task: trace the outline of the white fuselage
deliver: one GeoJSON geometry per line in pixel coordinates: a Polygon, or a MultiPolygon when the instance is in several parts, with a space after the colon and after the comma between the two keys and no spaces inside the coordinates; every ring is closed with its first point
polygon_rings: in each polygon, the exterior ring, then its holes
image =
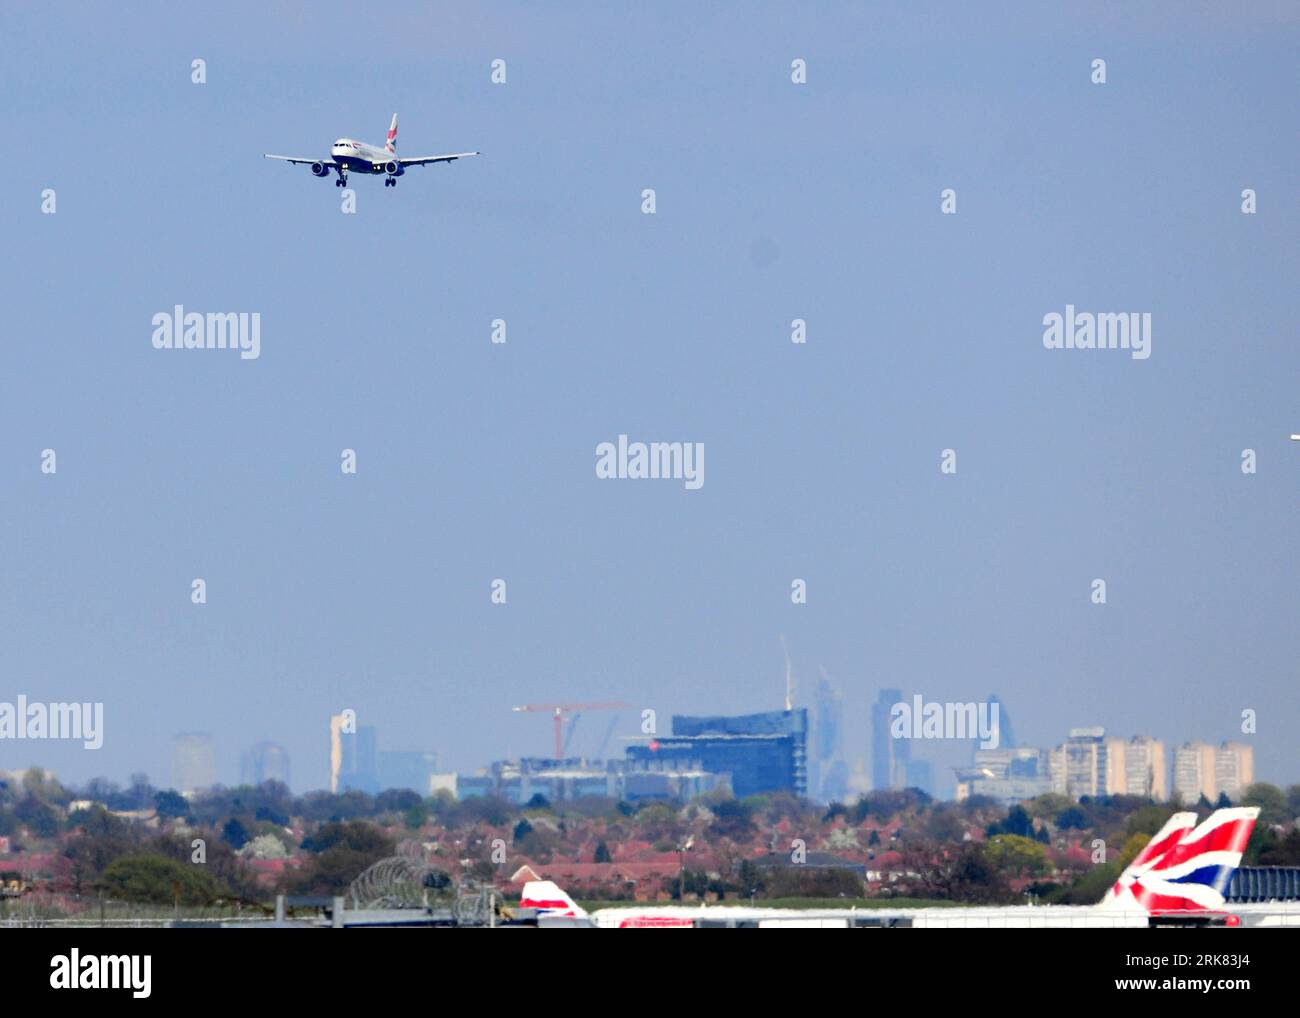
{"type": "MultiPolygon", "coordinates": [[[[727,926],[851,928],[857,926],[904,926],[918,928],[1144,928],[1154,924],[1149,913],[1092,906],[927,907],[912,909],[782,909],[727,905],[679,906],[607,908],[583,917],[543,916],[538,924],[542,926],[594,926],[600,928],[697,928],[701,926],[727,926]]],[[[1226,925],[1221,919],[1230,915],[1236,919],[1230,925],[1253,927],[1300,926],[1300,902],[1228,903],[1215,913],[1187,913],[1190,921],[1218,919],[1213,925],[1226,925]]]]}
{"type": "Polygon", "coordinates": [[[331,147],[331,159],[349,172],[401,176],[405,171],[394,153],[382,147],[375,147],[353,139],[340,139],[331,147]]]}

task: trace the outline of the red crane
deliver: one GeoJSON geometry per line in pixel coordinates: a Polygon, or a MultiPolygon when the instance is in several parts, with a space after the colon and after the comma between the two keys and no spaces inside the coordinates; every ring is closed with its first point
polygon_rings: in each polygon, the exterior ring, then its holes
{"type": "Polygon", "coordinates": [[[515,712],[543,712],[552,714],[554,721],[555,759],[561,759],[563,755],[563,721],[565,717],[579,711],[598,710],[615,710],[629,708],[629,704],[622,702],[596,702],[594,703],[552,703],[532,704],[511,708],[515,712]]]}

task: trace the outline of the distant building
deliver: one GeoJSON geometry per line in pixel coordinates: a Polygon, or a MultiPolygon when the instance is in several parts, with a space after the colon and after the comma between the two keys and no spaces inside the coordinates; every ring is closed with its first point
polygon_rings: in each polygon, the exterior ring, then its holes
{"type": "Polygon", "coordinates": [[[841,696],[824,674],[818,679],[812,725],[812,750],[810,765],[810,788],[819,802],[845,801],[848,793],[848,769],[843,757],[843,704],[841,696]]]}
{"type": "Polygon", "coordinates": [[[684,803],[707,793],[730,788],[728,776],[695,769],[678,770],[626,770],[621,775],[621,793],[619,797],[628,801],[667,800],[684,803]]]}
{"type": "Polygon", "coordinates": [[[377,733],[374,726],[361,725],[353,732],[342,731],[338,732],[339,759],[337,775],[333,777],[333,791],[340,792],[355,790],[374,794],[379,791],[377,733]]]}
{"type": "Polygon", "coordinates": [[[495,761],[485,771],[475,775],[455,775],[454,794],[461,799],[482,795],[497,796],[517,805],[525,805],[538,794],[550,802],[565,801],[593,796],[622,798],[622,764],[615,762],[587,761],[581,758],[554,759],[550,757],[495,761]]]}
{"type": "Polygon", "coordinates": [[[996,703],[998,710],[998,746],[1008,748],[1016,748],[1018,745],[1011,720],[1011,716],[998,695],[994,694],[989,697],[990,709],[996,703]]]}
{"type": "Polygon", "coordinates": [[[627,747],[627,770],[647,772],[700,772],[727,777],[734,794],[740,798],[763,792],[785,791],[798,796],[807,796],[807,711],[803,708],[739,716],[673,716],[671,736],[655,738],[647,744],[627,747]]]}
{"type": "Polygon", "coordinates": [[[972,766],[957,769],[956,800],[961,801],[976,795],[990,797],[1007,806],[1045,794],[1053,789],[1049,768],[1049,754],[1043,750],[1029,747],[1000,747],[995,749],[977,749],[972,766]]]}
{"type": "Polygon", "coordinates": [[[862,879],[866,879],[866,868],[864,864],[829,853],[818,851],[807,851],[799,861],[794,861],[790,852],[772,852],[755,857],[749,861],[760,870],[774,871],[839,870],[853,873],[862,879]]]}
{"type": "Polygon", "coordinates": [[[406,789],[418,792],[422,797],[431,795],[433,790],[433,777],[439,773],[438,755],[433,752],[407,751],[379,751],[377,761],[377,785],[380,790],[395,789],[406,789]]]}
{"type": "Polygon", "coordinates": [[[342,741],[343,732],[347,718],[342,714],[330,716],[329,728],[330,736],[329,761],[329,789],[331,793],[337,794],[339,790],[339,783],[342,770],[342,760],[343,756],[342,741]]]}
{"type": "Polygon", "coordinates": [[[1225,795],[1235,803],[1255,780],[1254,773],[1253,748],[1246,744],[1234,742],[1225,742],[1216,750],[1215,763],[1215,774],[1216,792],[1225,795]]]}
{"type": "Polygon", "coordinates": [[[447,791],[454,797],[458,797],[458,775],[453,772],[430,774],[430,784],[429,795],[436,795],[440,792],[447,791]]]}
{"type": "Polygon", "coordinates": [[[905,766],[904,779],[906,787],[919,789],[934,799],[940,798],[934,781],[932,765],[930,761],[921,759],[910,759],[905,766]]]}
{"type": "Polygon", "coordinates": [[[18,798],[22,798],[27,775],[34,770],[38,771],[43,780],[52,782],[58,780],[55,771],[44,768],[26,768],[21,770],[12,770],[0,769],[0,788],[8,787],[18,798]]]}
{"type": "MultiPolygon", "coordinates": [[[[1018,746],[1015,735],[1010,714],[998,695],[992,693],[987,699],[990,721],[996,716],[996,745],[1000,748],[1010,749],[1018,746]]],[[[976,753],[982,749],[983,738],[975,737],[971,741],[972,764],[976,753]]]]}
{"type": "Polygon", "coordinates": [[[1190,742],[1176,748],[1174,754],[1174,793],[1181,801],[1189,805],[1195,804],[1203,796],[1213,804],[1222,793],[1235,802],[1254,779],[1253,748],[1241,743],[1226,742],[1217,747],[1201,742],[1190,742]]]}
{"type": "Polygon", "coordinates": [[[861,758],[857,758],[847,780],[847,795],[844,802],[858,799],[869,793],[872,789],[871,775],[867,771],[865,761],[861,758]]]}
{"type": "Polygon", "coordinates": [[[1110,794],[1121,794],[1147,797],[1161,802],[1168,798],[1166,751],[1163,741],[1143,736],[1136,736],[1128,740],[1116,738],[1108,739],[1106,745],[1106,758],[1107,772],[1106,791],[1110,794]]]}
{"type": "Polygon", "coordinates": [[[897,689],[885,689],[880,692],[876,703],[871,706],[871,731],[872,777],[873,788],[878,790],[903,788],[906,784],[906,770],[910,757],[910,740],[893,738],[891,734],[891,712],[894,705],[903,701],[902,692],[897,689]]]}
{"type": "Polygon", "coordinates": [[[1107,743],[1103,726],[1070,729],[1068,741],[1050,752],[1049,765],[1053,792],[1076,799],[1086,796],[1093,797],[1106,793],[1107,765],[1107,743]]]}
{"type": "Polygon", "coordinates": [[[241,785],[260,785],[267,781],[278,781],[288,786],[290,782],[290,770],[288,754],[284,747],[276,742],[260,742],[241,755],[241,785]]]}
{"type": "Polygon", "coordinates": [[[174,737],[172,759],[172,782],[175,789],[185,795],[210,788],[216,784],[216,770],[215,745],[212,736],[207,732],[180,733],[174,737]]]}
{"type": "Polygon", "coordinates": [[[458,800],[462,800],[477,796],[492,796],[497,795],[497,782],[495,776],[489,771],[480,771],[472,775],[456,773],[452,791],[458,800]]]}

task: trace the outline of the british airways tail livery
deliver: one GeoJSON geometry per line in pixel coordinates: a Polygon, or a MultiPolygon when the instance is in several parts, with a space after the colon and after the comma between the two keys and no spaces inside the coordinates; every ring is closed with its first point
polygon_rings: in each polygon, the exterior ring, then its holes
{"type": "Polygon", "coordinates": [[[1129,864],[1112,887],[1102,899],[1100,906],[1117,909],[1137,909],[1141,907],[1132,890],[1138,880],[1149,870],[1188,832],[1197,825],[1197,815],[1192,812],[1180,812],[1172,815],[1162,828],[1157,832],[1129,864]]]}
{"type": "Polygon", "coordinates": [[[353,139],[341,138],[331,147],[331,159],[315,159],[266,154],[265,158],[280,160],[295,164],[309,164],[314,175],[321,178],[329,176],[331,171],[337,172],[336,187],[346,186],[349,172],[379,175],[385,175],[385,186],[396,186],[397,178],[403,175],[408,167],[437,163],[448,163],[463,158],[478,155],[478,151],[415,157],[398,157],[395,152],[399,118],[394,112],[383,149],[353,139]]]}
{"type": "Polygon", "coordinates": [[[552,881],[537,880],[526,882],[521,895],[520,907],[537,910],[538,915],[558,916],[579,918],[586,917],[588,913],[579,906],[561,889],[552,881]]]}
{"type": "Polygon", "coordinates": [[[1114,894],[1120,900],[1127,898],[1152,915],[1215,910],[1223,908],[1228,884],[1241,859],[1259,813],[1258,806],[1217,810],[1201,824],[1171,835],[1169,829],[1175,818],[1195,815],[1178,813],[1147,846],[1150,850],[1164,835],[1164,843],[1139,866],[1136,858],[1108,895],[1114,894]]]}

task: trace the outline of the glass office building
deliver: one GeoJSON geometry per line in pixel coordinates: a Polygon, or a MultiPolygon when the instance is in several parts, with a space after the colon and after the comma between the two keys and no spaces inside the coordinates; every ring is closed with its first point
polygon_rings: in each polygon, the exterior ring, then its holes
{"type": "Polygon", "coordinates": [[[672,736],[652,739],[647,745],[630,746],[627,751],[628,769],[653,772],[698,771],[729,775],[732,791],[739,798],[763,792],[785,791],[800,796],[807,796],[807,711],[803,707],[788,711],[776,711],[742,716],[672,717],[672,736]]]}

